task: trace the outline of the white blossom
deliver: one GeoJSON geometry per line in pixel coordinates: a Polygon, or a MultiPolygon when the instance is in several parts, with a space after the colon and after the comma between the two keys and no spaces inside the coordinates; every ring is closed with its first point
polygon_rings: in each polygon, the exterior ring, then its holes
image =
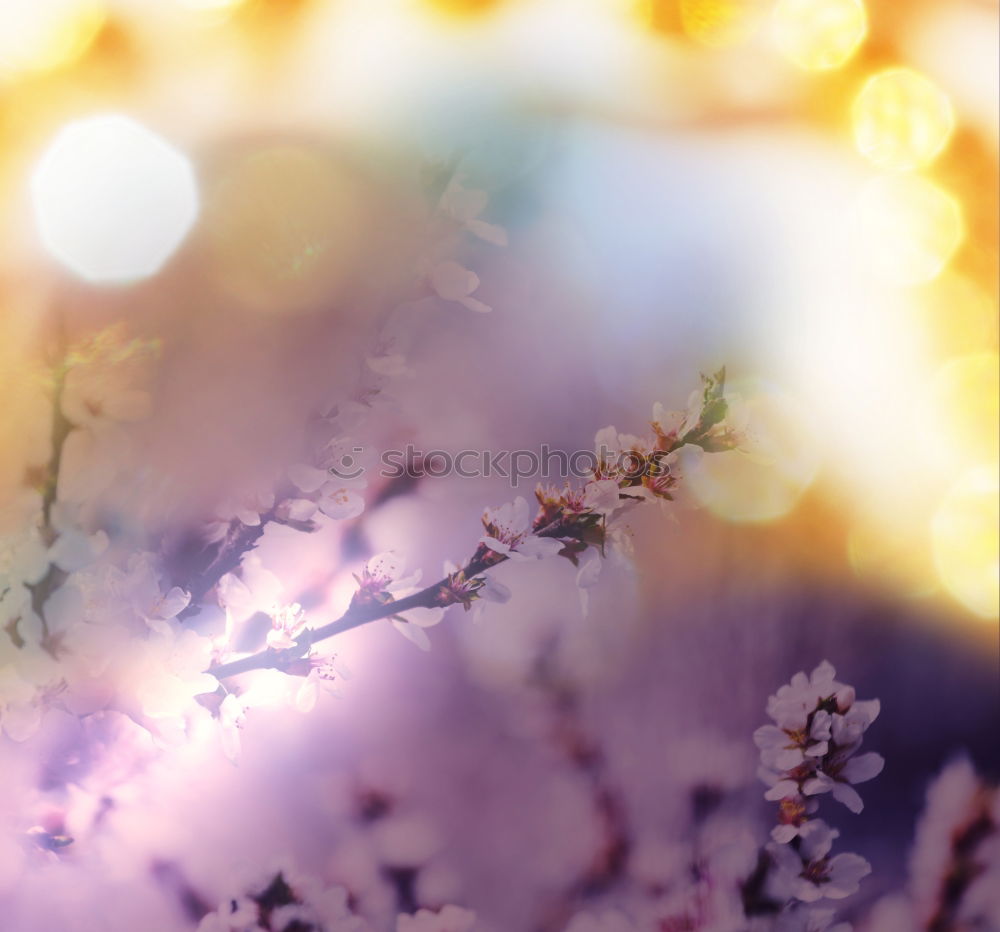
{"type": "Polygon", "coordinates": [[[350,670],[333,655],[325,656],[311,653],[303,662],[309,669],[304,681],[296,692],[293,703],[296,709],[302,713],[307,713],[315,707],[321,690],[336,696],[340,695],[339,691],[331,685],[334,681],[350,679],[350,670]]]}
{"type": "Polygon", "coordinates": [[[514,501],[494,509],[486,508],[482,520],[487,533],[479,540],[495,553],[502,554],[511,559],[537,559],[556,554],[564,547],[561,542],[552,538],[543,538],[532,534],[531,518],[527,501],[519,495],[514,501]]]}
{"type": "MultiPolygon", "coordinates": [[[[754,740],[761,752],[761,777],[770,786],[764,798],[773,801],[828,792],[854,812],[860,812],[864,805],[853,785],[872,779],[880,773],[884,765],[882,756],[873,752],[857,755],[864,733],[879,714],[879,700],[857,701],[854,688],[836,681],[834,667],[824,660],[809,677],[800,672],[768,699],[767,711],[776,724],[763,726],[754,733],[754,740]]],[[[776,837],[788,842],[795,835],[785,828],[776,837]]]]}
{"type": "Polygon", "coordinates": [[[968,875],[969,885],[955,906],[954,916],[970,929],[1000,927],[1000,790],[980,779],[968,758],[960,757],[947,765],[928,788],[925,809],[918,823],[915,842],[910,857],[911,911],[922,928],[940,911],[942,899],[950,876],[973,869],[968,875]],[[981,834],[976,845],[969,844],[969,833],[972,826],[980,826],[981,834]],[[964,840],[968,849],[960,854],[956,847],[964,840]]]}
{"type": "Polygon", "coordinates": [[[261,928],[258,924],[259,910],[256,903],[246,897],[232,898],[224,904],[216,911],[209,913],[202,918],[197,928],[197,932],[244,932],[261,928]]]}
{"type": "Polygon", "coordinates": [[[884,767],[884,758],[873,751],[858,756],[845,758],[842,763],[831,762],[826,765],[826,772],[818,771],[815,776],[805,782],[801,790],[807,795],[829,792],[855,814],[863,810],[863,801],[852,785],[868,781],[879,775],[884,767]]]}
{"type": "Polygon", "coordinates": [[[0,664],[0,730],[14,741],[21,742],[35,734],[41,723],[44,713],[38,688],[19,663],[0,664]]]}
{"type": "Polygon", "coordinates": [[[297,463],[288,468],[288,475],[291,481],[302,491],[306,493],[313,493],[317,491],[325,484],[330,481],[330,474],[328,470],[305,463],[297,463]]]}
{"type": "Polygon", "coordinates": [[[584,487],[583,504],[585,509],[596,514],[609,515],[615,510],[621,507],[620,488],[617,482],[611,479],[589,481],[584,487]]]}
{"type": "Polygon", "coordinates": [[[436,264],[430,271],[430,284],[439,297],[445,300],[456,302],[477,313],[485,313],[493,310],[490,306],[471,296],[479,288],[480,280],[476,274],[451,259],[436,264]]]}
{"type": "Polygon", "coordinates": [[[360,492],[366,485],[365,481],[357,480],[344,481],[338,479],[325,484],[321,490],[317,503],[319,510],[327,516],[339,520],[353,518],[361,514],[365,506],[365,501],[360,492]]]}
{"type": "Polygon", "coordinates": [[[422,572],[418,569],[404,576],[402,558],[393,551],[386,551],[370,557],[357,580],[361,590],[373,595],[380,593],[391,593],[398,594],[415,587],[422,577],[422,572]]]}
{"type": "Polygon", "coordinates": [[[257,555],[252,553],[243,558],[240,576],[232,573],[223,574],[216,586],[216,590],[219,603],[233,622],[241,622],[258,612],[269,613],[271,609],[281,603],[284,586],[275,574],[265,568],[257,555]]]}
{"type": "Polygon", "coordinates": [[[240,731],[243,727],[245,722],[245,710],[239,698],[234,693],[228,693],[220,704],[218,718],[222,748],[227,758],[234,763],[238,760],[241,748],[240,731]]]}
{"type": "Polygon", "coordinates": [[[275,502],[273,487],[267,482],[250,483],[233,493],[218,506],[215,513],[220,520],[219,524],[226,525],[234,519],[246,526],[256,527],[261,524],[263,515],[273,507],[275,502]]]}
{"type": "Polygon", "coordinates": [[[168,623],[190,604],[190,593],[176,586],[167,588],[156,557],[148,552],[131,555],[124,570],[113,566],[108,569],[106,577],[110,600],[114,603],[109,612],[102,606],[101,610],[110,621],[113,616],[118,623],[129,625],[138,619],[150,628],[161,633],[167,633],[168,623]]]}
{"type": "Polygon", "coordinates": [[[461,177],[456,174],[450,181],[441,198],[439,205],[445,213],[479,238],[498,246],[507,246],[507,235],[503,228],[479,219],[488,204],[489,196],[485,190],[466,188],[461,177]]]}
{"type": "Polygon", "coordinates": [[[31,595],[28,587],[40,581],[47,571],[49,564],[49,554],[37,527],[29,527],[18,533],[0,536],[0,628],[19,616],[30,603],[31,595]]]}
{"type": "Polygon", "coordinates": [[[291,603],[286,605],[274,606],[269,612],[272,624],[271,630],[267,632],[266,641],[268,647],[279,650],[290,648],[295,646],[297,638],[303,633],[306,623],[305,613],[299,603],[291,603]]]}
{"type": "Polygon", "coordinates": [[[49,560],[65,572],[72,572],[86,567],[107,549],[109,542],[108,534],[100,530],[92,534],[87,533],[79,526],[78,519],[79,509],[69,504],[56,502],[51,509],[50,523],[57,536],[49,551],[49,560]]]}
{"type": "Polygon", "coordinates": [[[665,434],[674,433],[678,438],[682,438],[696,426],[700,417],[702,409],[702,395],[696,391],[690,395],[687,409],[682,412],[669,410],[660,402],[654,403],[652,411],[652,421],[665,434]]]}
{"type": "Polygon", "coordinates": [[[409,609],[402,615],[391,616],[390,620],[394,628],[405,637],[421,649],[425,651],[430,650],[431,642],[424,629],[438,624],[444,617],[444,608],[417,607],[409,609]]]}
{"type": "Polygon", "coordinates": [[[829,857],[832,844],[839,834],[821,820],[812,820],[802,827],[799,834],[800,843],[798,848],[784,844],[771,844],[768,850],[776,865],[776,873],[771,879],[772,891],[781,897],[790,896],[804,902],[814,902],[822,898],[842,899],[856,892],[860,882],[872,869],[864,858],[852,853],[843,853],[829,857]]]}

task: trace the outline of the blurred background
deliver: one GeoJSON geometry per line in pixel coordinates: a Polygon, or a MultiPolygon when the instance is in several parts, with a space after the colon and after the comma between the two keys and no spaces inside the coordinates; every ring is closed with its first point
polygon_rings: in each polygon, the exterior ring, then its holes
{"type": "MultiPolygon", "coordinates": [[[[184,928],[177,884],[214,904],[254,856],[289,857],[349,886],[379,923],[399,909],[458,901],[476,908],[487,930],[560,928],[569,894],[614,903],[615,886],[586,881],[615,840],[654,853],[684,837],[691,788],[718,784],[766,826],[751,738],[769,693],[827,657],[862,698],[881,697],[883,713],[868,742],[888,759],[862,816],[840,819],[844,845],[874,863],[854,913],[901,883],[927,780],[958,753],[998,777],[998,522],[998,3],[987,0],[0,0],[0,490],[4,530],[17,527],[19,493],[46,452],[49,424],[38,371],[63,344],[117,322],[160,348],[143,372],[151,416],[116,432],[111,453],[70,449],[66,494],[109,514],[138,541],[181,532],[229,494],[297,461],[307,415],[349,396],[366,353],[401,352],[411,373],[392,385],[362,439],[370,451],[410,442],[425,449],[589,448],[598,427],[644,433],[654,400],[682,410],[701,373],[726,365],[729,386],[746,401],[757,457],[718,453],[683,471],[683,491],[669,518],[654,508],[633,521],[634,559],[611,564],[582,618],[571,567],[517,563],[497,570],[515,596],[474,623],[454,609],[425,656],[381,623],[342,636],[337,652],[354,676],[305,718],[262,704],[248,720],[239,771],[204,746],[182,752],[119,795],[111,827],[90,849],[29,875],[8,902],[13,929],[184,928]],[[457,239],[428,221],[428,190],[452,176],[484,195],[481,219],[506,233],[457,239]],[[410,286],[443,251],[477,276],[472,310],[446,288],[410,286]],[[80,923],[103,895],[128,888],[117,924],[80,923]],[[596,772],[565,749],[581,743],[601,749],[596,772]]],[[[450,478],[419,480],[398,495],[370,482],[365,513],[300,539],[281,527],[264,536],[260,557],[320,621],[344,608],[363,559],[393,548],[430,578],[474,549],[481,509],[516,495],[505,481],[450,478]]],[[[58,757],[80,737],[69,720],[49,725],[32,746],[36,762],[58,757]]]]}

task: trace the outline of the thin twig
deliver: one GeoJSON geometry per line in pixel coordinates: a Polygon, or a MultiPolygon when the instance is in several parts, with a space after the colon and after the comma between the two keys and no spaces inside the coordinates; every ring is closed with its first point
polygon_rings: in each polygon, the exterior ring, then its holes
{"type": "MultiPolygon", "coordinates": [[[[220,679],[259,669],[283,669],[305,656],[314,644],[376,620],[396,616],[416,608],[446,607],[462,600],[450,589],[456,576],[450,576],[400,600],[354,602],[341,617],[316,629],[307,629],[290,648],[279,650],[268,648],[244,658],[212,666],[206,672],[220,679]]],[[[658,430],[657,446],[649,458],[658,465],[661,457],[670,454],[686,444],[695,444],[706,450],[727,449],[734,445],[728,430],[725,439],[713,438],[712,432],[725,418],[728,408],[724,395],[725,370],[721,369],[713,376],[704,378],[703,404],[698,422],[680,437],[674,432],[666,434],[658,430]]],[[[567,541],[566,555],[575,560],[572,543],[587,547],[588,521],[604,519],[592,512],[582,511],[573,515],[561,514],[533,532],[535,536],[567,541]]],[[[468,581],[507,559],[509,555],[494,552],[481,542],[470,562],[461,570],[461,577],[468,581]]],[[[629,499],[631,487],[642,481],[634,475],[619,487],[619,499],[629,499]]]]}
{"type": "MultiPolygon", "coordinates": [[[[67,342],[64,321],[57,308],[55,315],[56,336],[55,359],[52,365],[53,379],[51,428],[51,449],[42,489],[42,522],[40,530],[46,547],[53,544],[58,535],[51,522],[51,513],[57,497],[59,475],[65,442],[74,426],[64,414],[63,401],[67,371],[67,342]]],[[[53,656],[57,655],[52,644],[48,624],[43,611],[45,603],[52,594],[64,581],[67,574],[56,565],[50,562],[44,575],[38,582],[26,586],[31,596],[31,609],[38,619],[42,630],[42,646],[53,656]]]]}
{"type": "MultiPolygon", "coordinates": [[[[220,679],[259,669],[281,669],[291,662],[301,658],[314,644],[368,623],[401,614],[415,608],[433,608],[457,603],[454,599],[447,595],[452,577],[446,577],[423,589],[399,600],[353,605],[339,618],[323,626],[305,631],[296,641],[295,646],[282,650],[269,648],[247,657],[210,667],[206,672],[220,679]]],[[[509,559],[507,555],[497,553],[481,546],[474,557],[460,572],[465,579],[470,579],[509,559]]],[[[560,518],[536,532],[537,536],[549,537],[566,535],[564,519],[560,518]]]]}

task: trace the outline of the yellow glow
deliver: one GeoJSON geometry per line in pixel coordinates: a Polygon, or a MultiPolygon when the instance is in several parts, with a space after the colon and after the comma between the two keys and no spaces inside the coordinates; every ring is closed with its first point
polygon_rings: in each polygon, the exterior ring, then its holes
{"type": "Polygon", "coordinates": [[[745,450],[733,451],[702,456],[689,468],[681,468],[686,484],[698,500],[716,514],[730,521],[762,523],[776,520],[791,511],[804,491],[812,482],[818,466],[816,444],[808,429],[808,419],[802,407],[792,399],[776,391],[757,391],[743,402],[747,419],[745,450]]]}
{"type": "Polygon", "coordinates": [[[947,271],[928,286],[921,295],[918,310],[920,321],[929,349],[935,358],[942,359],[958,355],[995,348],[997,344],[997,304],[986,291],[972,280],[953,272],[947,271]]]}
{"type": "Polygon", "coordinates": [[[926,166],[942,151],[954,128],[954,115],[949,97],[932,82],[917,72],[903,68],[895,68],[876,75],[868,80],[855,100],[852,109],[852,119],[856,144],[859,152],[880,168],[904,170],[926,166]]]}
{"type": "Polygon", "coordinates": [[[427,5],[436,10],[447,14],[461,16],[482,13],[492,10],[499,5],[500,0],[423,0],[427,5]]]}
{"type": "Polygon", "coordinates": [[[940,273],[963,238],[963,221],[958,203],[942,189],[925,178],[909,175],[886,175],[873,179],[866,187],[857,204],[858,244],[863,258],[876,270],[894,283],[911,285],[929,282],[940,273]]]}
{"type": "Polygon", "coordinates": [[[971,470],[961,477],[946,495],[934,517],[931,526],[935,562],[942,583],[952,595],[973,613],[987,619],[997,618],[1000,601],[1000,540],[997,535],[1000,522],[1000,487],[997,464],[971,470]]]}
{"type": "Polygon", "coordinates": [[[981,353],[950,360],[937,373],[932,381],[927,409],[923,419],[927,434],[928,455],[935,461],[946,463],[992,462],[1000,457],[1000,357],[995,353],[981,353]]]}
{"type": "Polygon", "coordinates": [[[46,71],[71,63],[87,49],[104,23],[105,14],[101,5],[91,0],[7,0],[0,3],[0,73],[7,71],[16,73],[46,71]]]}
{"type": "Polygon", "coordinates": [[[327,156],[309,149],[282,145],[256,151],[235,165],[207,199],[205,225],[215,271],[223,287],[248,307],[276,311],[302,309],[329,298],[359,255],[367,224],[359,180],[327,156]]]}
{"type": "Polygon", "coordinates": [[[217,12],[225,12],[230,11],[242,5],[246,0],[178,0],[182,6],[198,11],[217,12]]]}
{"type": "Polygon", "coordinates": [[[31,195],[42,243],[55,258],[84,279],[96,282],[130,282],[150,276],[159,270],[191,228],[198,213],[198,196],[191,164],[182,154],[134,120],[120,115],[105,115],[72,122],[61,131],[41,159],[31,181],[31,195]]]}
{"type": "Polygon", "coordinates": [[[911,522],[900,519],[895,521],[876,521],[867,518],[852,529],[848,537],[848,555],[852,568],[859,577],[868,578],[874,583],[890,583],[893,588],[915,598],[926,597],[938,589],[929,547],[914,547],[914,529],[911,522]]]}
{"type": "Polygon", "coordinates": [[[762,12],[759,0],[680,0],[680,14],[684,31],[695,40],[709,47],[724,47],[738,44],[748,39],[759,25],[762,12]]]}
{"type": "Polygon", "coordinates": [[[297,677],[292,677],[276,670],[261,670],[253,673],[246,688],[240,697],[244,708],[280,708],[285,706],[290,696],[301,686],[302,680],[297,677]]]}
{"type": "Polygon", "coordinates": [[[247,0],[173,0],[183,8],[189,11],[200,24],[208,27],[217,26],[226,22],[236,10],[244,4],[247,0]]]}
{"type": "Polygon", "coordinates": [[[780,0],[773,11],[773,25],[775,41],[785,56],[804,70],[830,70],[842,66],[857,49],[867,33],[867,20],[865,8],[861,0],[780,0]]]}

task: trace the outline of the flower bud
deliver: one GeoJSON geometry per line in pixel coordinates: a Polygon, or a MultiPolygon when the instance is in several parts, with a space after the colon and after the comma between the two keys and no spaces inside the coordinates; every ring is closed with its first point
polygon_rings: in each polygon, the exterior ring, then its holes
{"type": "Polygon", "coordinates": [[[838,709],[841,713],[845,712],[853,705],[856,695],[855,689],[851,686],[845,685],[838,690],[835,697],[838,709]]]}

